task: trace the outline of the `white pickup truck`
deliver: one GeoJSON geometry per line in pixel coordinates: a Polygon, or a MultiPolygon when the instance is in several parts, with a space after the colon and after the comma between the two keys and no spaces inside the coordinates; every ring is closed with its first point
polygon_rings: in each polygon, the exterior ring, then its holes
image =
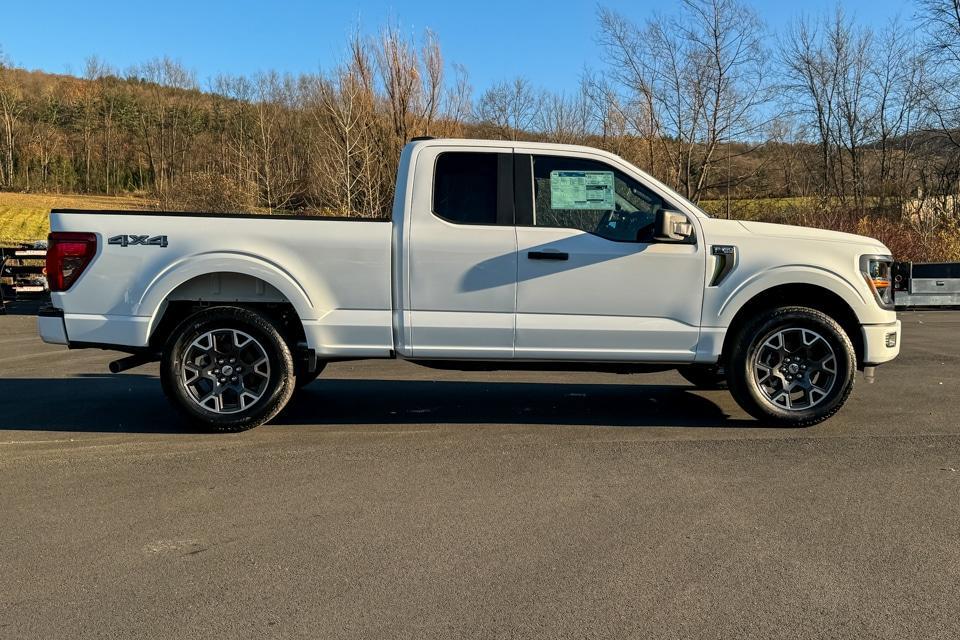
{"type": "Polygon", "coordinates": [[[615,155],[581,146],[502,141],[415,139],[402,150],[391,221],[280,216],[53,210],[47,264],[53,303],[39,314],[39,334],[49,343],[117,350],[132,354],[110,365],[114,373],[159,359],[162,388],[179,411],[193,424],[216,431],[241,431],[273,419],[297,388],[313,380],[328,361],[370,358],[402,358],[437,368],[597,369],[625,372],[676,369],[697,387],[728,387],[740,405],[759,420],[772,424],[811,425],[835,414],[850,395],[858,368],[871,380],[875,366],[898,356],[900,325],[892,306],[891,252],[877,240],[843,233],[779,225],[714,219],[661,183],[615,155]]]}

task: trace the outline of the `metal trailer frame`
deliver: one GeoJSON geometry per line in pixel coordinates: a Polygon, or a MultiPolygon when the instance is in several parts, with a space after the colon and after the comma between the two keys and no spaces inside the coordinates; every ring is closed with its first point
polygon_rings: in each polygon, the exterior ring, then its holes
{"type": "Polygon", "coordinates": [[[899,262],[894,265],[894,303],[898,311],[916,308],[960,309],[960,263],[921,263],[899,262]]]}
{"type": "MultiPolygon", "coordinates": [[[[14,261],[35,260],[43,260],[46,255],[46,249],[34,249],[28,245],[21,245],[14,247],[0,247],[0,277],[4,277],[5,272],[10,268],[17,270],[11,273],[12,283],[9,287],[14,295],[8,300],[4,292],[5,286],[0,283],[0,314],[5,313],[7,304],[20,297],[21,293],[17,285],[17,276],[23,273],[42,275],[43,267],[28,266],[21,264],[15,267],[9,264],[14,261]]],[[[42,295],[48,291],[44,288],[40,291],[24,291],[23,293],[33,295],[42,295]]]]}

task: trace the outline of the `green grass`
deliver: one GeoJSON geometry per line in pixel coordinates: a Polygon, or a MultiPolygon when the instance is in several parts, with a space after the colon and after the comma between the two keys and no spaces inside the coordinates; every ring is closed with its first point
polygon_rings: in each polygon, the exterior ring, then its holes
{"type": "Polygon", "coordinates": [[[44,239],[49,231],[48,209],[32,207],[22,207],[6,205],[0,205],[0,244],[9,244],[44,239]]]}

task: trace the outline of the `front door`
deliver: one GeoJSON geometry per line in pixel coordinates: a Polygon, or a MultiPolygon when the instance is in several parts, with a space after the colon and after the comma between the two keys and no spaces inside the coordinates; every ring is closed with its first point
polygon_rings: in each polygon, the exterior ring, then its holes
{"type": "Polygon", "coordinates": [[[665,198],[622,170],[588,154],[575,155],[523,154],[516,154],[518,272],[515,358],[520,359],[659,361],[693,361],[697,348],[705,272],[705,255],[702,243],[672,244],[655,242],[652,225],[659,208],[672,208],[665,198]]]}

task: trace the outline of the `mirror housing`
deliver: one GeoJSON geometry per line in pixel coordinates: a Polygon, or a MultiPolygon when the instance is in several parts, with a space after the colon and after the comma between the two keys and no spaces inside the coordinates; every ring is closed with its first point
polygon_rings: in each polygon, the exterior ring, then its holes
{"type": "Polygon", "coordinates": [[[688,242],[693,235],[693,224],[688,220],[687,216],[677,211],[667,210],[661,208],[656,214],[655,225],[655,239],[659,242],[688,242]]]}

